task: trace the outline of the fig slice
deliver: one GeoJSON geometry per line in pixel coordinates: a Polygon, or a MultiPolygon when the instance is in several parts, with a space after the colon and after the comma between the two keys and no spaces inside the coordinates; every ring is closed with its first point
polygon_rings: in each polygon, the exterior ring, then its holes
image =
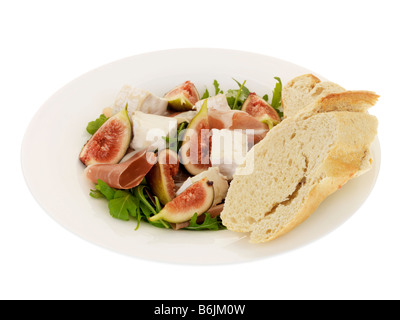
{"type": "Polygon", "coordinates": [[[195,176],[188,178],[176,192],[177,196],[182,193],[189,187],[201,179],[206,178],[213,182],[214,194],[214,199],[213,206],[219,204],[225,199],[229,186],[227,179],[227,177],[223,176],[220,172],[219,167],[210,167],[209,169],[195,176]]]}
{"type": "Polygon", "coordinates": [[[180,151],[181,162],[189,173],[193,175],[196,175],[208,169],[211,165],[210,159],[211,143],[211,133],[208,118],[207,101],[205,100],[199,112],[192,120],[189,124],[185,132],[185,133],[180,151]]]}
{"type": "Polygon", "coordinates": [[[127,106],[125,108],[107,120],[93,135],[84,146],[82,149],[79,157],[81,162],[87,166],[95,164],[116,164],[123,158],[128,148],[131,139],[132,131],[129,117],[127,111],[127,106]]]}
{"type": "Polygon", "coordinates": [[[161,211],[156,215],[152,216],[149,220],[151,221],[164,220],[171,223],[181,223],[190,220],[195,213],[199,216],[207,211],[212,206],[214,199],[214,192],[213,183],[206,178],[204,178],[191,186],[173,200],[167,203],[161,211]]]}
{"type": "Polygon", "coordinates": [[[243,105],[241,110],[246,112],[258,120],[268,125],[269,129],[281,122],[281,119],[277,111],[262,98],[255,93],[250,93],[243,105]]]}
{"type": "Polygon", "coordinates": [[[187,81],[182,84],[176,87],[167,93],[164,97],[168,102],[168,107],[173,110],[178,111],[186,111],[194,109],[195,104],[200,98],[197,90],[194,84],[189,81],[187,81]]]}
{"type": "Polygon", "coordinates": [[[154,166],[149,172],[146,177],[146,179],[154,195],[158,197],[161,203],[164,205],[172,200],[176,197],[174,180],[173,179],[177,174],[179,170],[179,159],[178,155],[175,151],[168,149],[164,149],[158,153],[158,162],[154,166]]]}

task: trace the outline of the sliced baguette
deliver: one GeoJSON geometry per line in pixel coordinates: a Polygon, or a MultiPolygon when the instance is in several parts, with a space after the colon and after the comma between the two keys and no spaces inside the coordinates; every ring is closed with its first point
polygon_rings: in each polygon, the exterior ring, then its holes
{"type": "Polygon", "coordinates": [[[294,116],[304,108],[321,98],[333,93],[338,93],[346,91],[344,88],[332,82],[326,81],[323,82],[318,78],[311,74],[306,74],[297,77],[289,81],[284,87],[282,91],[282,106],[285,118],[292,117],[294,116]]]}
{"type": "Polygon", "coordinates": [[[336,111],[363,112],[367,112],[371,107],[375,105],[378,100],[379,96],[375,93],[370,91],[344,91],[346,92],[328,94],[327,96],[320,98],[313,103],[305,107],[297,113],[296,117],[301,117],[305,118],[317,113],[336,111]]]}
{"type": "Polygon", "coordinates": [[[250,241],[255,243],[270,241],[286,233],[291,230],[310,216],[325,198],[345,184],[350,179],[368,170],[372,161],[369,151],[370,146],[376,135],[377,129],[377,119],[367,113],[340,111],[334,111],[327,113],[319,113],[305,118],[299,117],[288,118],[270,131],[268,135],[249,152],[243,165],[235,176],[230,186],[221,216],[224,225],[230,230],[241,232],[250,232],[250,241]],[[244,170],[250,165],[251,159],[255,160],[253,172],[242,175],[240,170],[244,170]]]}

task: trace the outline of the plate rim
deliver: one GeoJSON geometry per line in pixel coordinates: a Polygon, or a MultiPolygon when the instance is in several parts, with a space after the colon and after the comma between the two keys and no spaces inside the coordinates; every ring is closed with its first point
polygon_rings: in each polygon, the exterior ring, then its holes
{"type": "MultiPolygon", "coordinates": [[[[85,236],[69,228],[59,221],[56,214],[51,212],[45,208],[41,200],[39,200],[33,189],[28,177],[26,165],[25,166],[26,157],[24,154],[26,151],[26,145],[29,140],[28,134],[32,129],[36,120],[42,113],[46,111],[51,100],[72,85],[78,80],[98,70],[109,67],[116,63],[122,63],[136,57],[178,52],[186,52],[198,50],[204,51],[233,52],[240,55],[255,55],[261,58],[278,61],[285,64],[295,66],[301,69],[305,69],[324,80],[326,79],[317,73],[309,69],[286,60],[256,52],[232,49],[220,48],[181,48],[151,51],[128,56],[109,62],[85,72],[71,80],[57,90],[45,100],[35,112],[27,127],[26,127],[20,147],[20,165],[26,185],[31,194],[42,210],[56,222],[68,231],[91,244],[96,245],[109,250],[112,252],[122,254],[137,259],[161,263],[199,265],[199,263],[188,262],[186,263],[145,258],[121,252],[92,240],[92,237],[85,236]]],[[[351,214],[348,219],[335,228],[319,237],[302,245],[273,254],[245,260],[241,261],[232,261],[217,263],[206,263],[203,265],[214,265],[238,263],[247,263],[275,257],[299,249],[323,238],[339,228],[359,210],[370,196],[374,189],[379,176],[381,164],[381,145],[377,134],[375,141],[377,146],[377,153],[379,158],[376,175],[368,193],[361,204],[356,211],[351,214]]],[[[376,160],[373,165],[376,165],[376,160]]]]}

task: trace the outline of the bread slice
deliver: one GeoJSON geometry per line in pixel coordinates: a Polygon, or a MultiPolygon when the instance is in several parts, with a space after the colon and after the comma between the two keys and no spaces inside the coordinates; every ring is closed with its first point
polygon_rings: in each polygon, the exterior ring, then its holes
{"type": "Polygon", "coordinates": [[[313,103],[305,107],[297,113],[296,117],[301,117],[305,118],[317,113],[336,111],[363,112],[367,112],[371,107],[375,105],[379,97],[376,93],[369,91],[344,91],[346,92],[328,94],[327,96],[320,98],[313,103]]]}
{"type": "Polygon", "coordinates": [[[250,232],[250,241],[255,243],[270,241],[288,232],[309,217],[326,197],[343,186],[347,181],[365,171],[370,167],[372,160],[370,156],[369,149],[377,133],[377,119],[367,113],[340,111],[334,111],[326,113],[320,113],[306,117],[294,117],[286,119],[280,124],[272,129],[267,136],[248,153],[245,162],[235,176],[230,186],[221,215],[223,224],[230,230],[241,232],[250,232]],[[250,173],[242,174],[241,170],[245,171],[251,164],[254,159],[254,170],[250,173]]]}
{"type": "Polygon", "coordinates": [[[285,118],[292,117],[308,105],[312,104],[320,98],[324,97],[332,93],[338,93],[346,91],[344,88],[332,82],[326,81],[323,82],[318,78],[311,74],[306,74],[297,77],[289,81],[282,90],[282,106],[285,118]]]}

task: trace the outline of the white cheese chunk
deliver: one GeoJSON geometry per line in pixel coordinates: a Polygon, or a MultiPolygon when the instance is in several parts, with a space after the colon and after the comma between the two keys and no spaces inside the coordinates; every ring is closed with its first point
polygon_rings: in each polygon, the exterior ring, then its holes
{"type": "Polygon", "coordinates": [[[192,177],[190,177],[185,181],[184,181],[180,188],[177,190],[176,194],[178,195],[185,191],[188,188],[193,184],[192,179],[192,177]]]}
{"type": "Polygon", "coordinates": [[[158,97],[146,90],[138,88],[133,88],[128,85],[124,85],[116,97],[113,107],[113,115],[125,108],[126,104],[128,104],[128,114],[131,115],[135,111],[141,111],[147,113],[153,114],[162,115],[166,113],[168,104],[167,100],[158,97]]]}
{"type": "Polygon", "coordinates": [[[248,151],[248,139],[244,130],[234,130],[224,129],[220,130],[216,129],[212,129],[212,144],[210,160],[213,167],[218,167],[221,173],[230,180],[232,179],[237,167],[244,162],[245,157],[248,151]]]}
{"type": "Polygon", "coordinates": [[[195,108],[198,112],[200,110],[205,100],[207,100],[207,108],[209,109],[213,109],[221,111],[231,111],[231,109],[228,104],[226,97],[224,94],[218,94],[218,95],[205,99],[199,101],[195,104],[195,108]]]}
{"type": "Polygon", "coordinates": [[[177,131],[177,119],[171,117],[167,117],[158,115],[150,114],[139,111],[132,112],[133,135],[133,139],[131,143],[131,147],[136,150],[144,149],[150,147],[155,150],[156,149],[160,150],[166,148],[166,141],[164,137],[171,136],[175,136],[177,131]]]}
{"type": "Polygon", "coordinates": [[[220,203],[225,199],[228,189],[228,183],[226,177],[220,174],[218,167],[210,167],[208,170],[204,171],[197,175],[189,178],[184,182],[177,192],[177,196],[184,191],[193,184],[199,181],[204,178],[207,178],[208,180],[213,182],[214,194],[214,200],[213,205],[216,205],[220,203]]]}
{"type": "Polygon", "coordinates": [[[197,113],[197,111],[185,111],[180,113],[173,117],[177,119],[178,123],[178,125],[184,122],[186,122],[190,123],[193,118],[194,118],[197,113]]]}

